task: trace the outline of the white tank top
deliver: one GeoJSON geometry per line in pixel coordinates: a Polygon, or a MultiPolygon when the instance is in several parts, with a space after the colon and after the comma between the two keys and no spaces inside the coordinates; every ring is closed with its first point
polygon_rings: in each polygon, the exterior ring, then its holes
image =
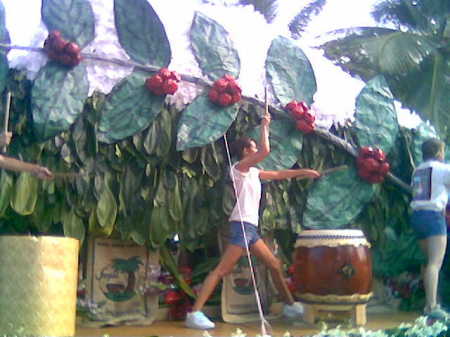
{"type": "Polygon", "coordinates": [[[234,164],[231,169],[230,175],[235,184],[237,200],[229,219],[231,221],[244,221],[252,224],[258,227],[259,207],[261,195],[261,182],[259,176],[259,172],[260,170],[255,167],[251,167],[248,172],[242,172],[235,168],[236,164],[234,164]]]}

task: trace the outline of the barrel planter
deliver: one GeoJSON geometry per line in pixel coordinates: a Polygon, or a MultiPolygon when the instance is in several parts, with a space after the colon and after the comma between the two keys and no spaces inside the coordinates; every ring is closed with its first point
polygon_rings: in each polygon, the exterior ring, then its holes
{"type": "Polygon", "coordinates": [[[76,239],[61,237],[42,236],[38,237],[30,236],[0,236],[0,335],[37,336],[73,336],[75,332],[77,279],[79,243],[76,239]]]}
{"type": "Polygon", "coordinates": [[[363,232],[359,230],[305,230],[299,234],[295,246],[294,269],[294,279],[297,299],[305,303],[318,304],[358,304],[367,303],[372,295],[372,260],[370,250],[370,245],[366,239],[363,232]]]}

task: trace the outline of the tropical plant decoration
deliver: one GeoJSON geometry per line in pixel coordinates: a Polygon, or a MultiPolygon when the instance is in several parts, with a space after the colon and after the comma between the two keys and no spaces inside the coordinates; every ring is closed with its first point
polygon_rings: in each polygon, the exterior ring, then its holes
{"type": "MultiPolygon", "coordinates": [[[[12,145],[11,151],[31,160],[38,160],[56,171],[77,172],[75,176],[50,182],[39,182],[23,174],[16,177],[7,172],[1,174],[0,209],[4,220],[3,231],[38,232],[58,231],[61,223],[64,234],[83,239],[86,232],[106,236],[115,235],[157,248],[178,232],[184,245],[190,249],[203,244],[200,238],[210,232],[208,227],[224,223],[233,196],[225,182],[227,160],[223,135],[233,137],[244,134],[258,134],[257,123],[265,102],[243,95],[239,86],[240,58],[227,31],[217,22],[199,12],[195,14],[189,34],[193,54],[207,81],[166,69],[171,59],[171,48],[163,24],[148,0],[114,0],[115,24],[120,44],[130,57],[134,71],[119,82],[108,95],[94,94],[88,98],[88,83],[84,60],[97,59],[82,49],[94,38],[95,20],[89,1],[77,0],[75,6],[70,6],[70,1],[42,0],[42,19],[51,33],[41,51],[48,54],[49,60],[30,86],[32,120],[16,115],[14,125],[24,140],[12,145]],[[175,93],[179,81],[189,81],[206,88],[182,112],[164,103],[165,94],[175,93]],[[18,213],[22,217],[12,225],[10,219],[18,213]]],[[[357,156],[356,147],[377,146],[388,156],[400,136],[393,96],[383,77],[375,77],[361,92],[356,103],[356,120],[352,128],[354,139],[350,142],[320,128],[312,127],[315,117],[307,111],[301,116],[306,134],[298,132],[290,114],[282,108],[297,100],[303,102],[303,110],[312,103],[316,85],[313,68],[303,51],[290,39],[277,36],[268,49],[265,65],[267,83],[275,99],[270,108],[274,118],[271,130],[272,152],[260,166],[269,169],[291,168],[296,165],[323,168],[327,165],[351,163],[348,169],[331,174],[311,185],[296,182],[267,185],[271,196],[263,218],[263,228],[280,226],[297,232],[302,228],[339,228],[351,225],[365,207],[380,191],[381,187],[367,183],[358,177],[353,158],[357,156]]],[[[26,94],[16,96],[15,110],[23,112],[27,107],[26,94]]],[[[392,173],[387,173],[386,180],[405,187],[392,173]]],[[[0,20],[0,30],[7,41],[4,21],[0,20]]],[[[15,80],[19,89],[23,82],[17,73],[15,80]]],[[[105,58],[101,62],[116,62],[105,58]]],[[[5,78],[0,83],[5,86],[5,78]]]]}

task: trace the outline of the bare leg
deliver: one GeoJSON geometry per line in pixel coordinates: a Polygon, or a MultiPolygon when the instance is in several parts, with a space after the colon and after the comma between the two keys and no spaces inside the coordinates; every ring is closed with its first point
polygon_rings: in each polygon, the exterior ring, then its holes
{"type": "Polygon", "coordinates": [[[217,285],[223,277],[231,272],[239,259],[242,255],[244,248],[233,244],[229,244],[226,249],[219,263],[215,269],[208,275],[203,284],[199,294],[192,308],[192,311],[201,311],[204,305],[214,291],[217,285]]]}
{"type": "Polygon", "coordinates": [[[439,235],[435,236],[432,236],[426,239],[419,241],[420,246],[427,258],[427,263],[424,269],[423,277],[426,297],[426,307],[431,309],[435,307],[437,303],[437,294],[439,274],[445,254],[447,241],[447,237],[443,235],[439,235]]]}
{"type": "Polygon", "coordinates": [[[270,270],[275,286],[279,292],[283,299],[286,304],[292,305],[294,302],[292,295],[288,288],[284,277],[281,263],[279,259],[275,257],[275,256],[263,240],[259,239],[251,248],[251,252],[255,254],[259,258],[267,265],[270,270]]]}

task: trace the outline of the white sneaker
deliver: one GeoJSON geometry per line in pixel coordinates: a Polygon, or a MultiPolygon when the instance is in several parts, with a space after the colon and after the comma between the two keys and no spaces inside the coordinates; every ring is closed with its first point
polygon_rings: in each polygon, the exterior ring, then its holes
{"type": "Polygon", "coordinates": [[[185,322],[185,326],[189,328],[196,329],[204,330],[211,329],[215,328],[215,324],[205,316],[203,312],[199,311],[194,311],[196,312],[187,313],[185,322]]]}
{"type": "Polygon", "coordinates": [[[304,313],[304,309],[303,307],[300,303],[296,302],[292,304],[291,305],[287,304],[284,305],[283,310],[283,315],[285,318],[292,319],[298,318],[302,317],[304,313]]]}

